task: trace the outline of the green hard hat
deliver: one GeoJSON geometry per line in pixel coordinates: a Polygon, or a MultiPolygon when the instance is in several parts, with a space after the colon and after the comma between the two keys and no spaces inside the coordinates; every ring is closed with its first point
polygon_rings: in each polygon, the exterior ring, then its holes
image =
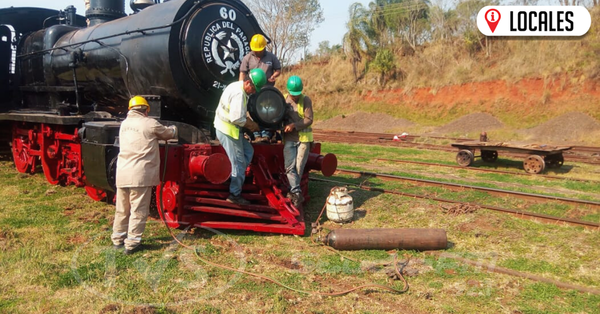
{"type": "Polygon", "coordinates": [[[256,68],[249,71],[249,75],[251,80],[255,86],[256,90],[259,90],[266,84],[267,80],[265,72],[261,69],[260,68],[256,68]]]}
{"type": "Polygon", "coordinates": [[[302,94],[303,86],[302,79],[298,76],[292,76],[288,79],[287,84],[287,88],[289,92],[292,96],[297,96],[302,94]]]}

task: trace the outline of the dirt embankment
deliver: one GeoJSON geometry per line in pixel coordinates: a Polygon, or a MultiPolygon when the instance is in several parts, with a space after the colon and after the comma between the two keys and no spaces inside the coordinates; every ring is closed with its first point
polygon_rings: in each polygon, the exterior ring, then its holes
{"type": "MultiPolygon", "coordinates": [[[[413,89],[409,93],[401,90],[380,91],[376,93],[370,93],[362,99],[368,103],[382,103],[389,107],[402,108],[396,112],[404,112],[408,110],[429,110],[432,117],[447,115],[452,111],[464,114],[446,124],[432,128],[421,128],[423,134],[455,136],[459,134],[464,135],[498,130],[496,137],[501,136],[504,141],[514,140],[543,141],[551,143],[571,143],[596,144],[600,143],[600,122],[591,115],[599,116],[600,88],[593,82],[577,83],[577,79],[563,78],[554,80],[528,79],[512,84],[503,81],[475,83],[444,87],[434,91],[430,88],[413,89]],[[533,125],[529,128],[517,128],[510,125],[533,125]]],[[[409,120],[380,113],[357,112],[314,123],[314,128],[382,133],[400,133],[399,130],[419,129],[417,124],[409,120]]]]}

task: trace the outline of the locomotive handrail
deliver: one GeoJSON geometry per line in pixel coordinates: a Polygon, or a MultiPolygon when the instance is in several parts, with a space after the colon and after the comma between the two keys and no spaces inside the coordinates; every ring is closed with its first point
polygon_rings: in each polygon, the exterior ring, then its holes
{"type": "Polygon", "coordinates": [[[49,52],[60,49],[66,50],[68,48],[82,45],[93,42],[97,42],[101,40],[112,38],[120,36],[133,34],[136,33],[140,33],[144,34],[144,32],[164,28],[171,27],[183,21],[188,18],[191,13],[195,11],[196,7],[200,5],[201,1],[196,1],[190,9],[184,16],[177,20],[171,23],[166,25],[141,29],[130,31],[129,30],[124,32],[102,37],[88,40],[82,42],[65,45],[42,50],[25,54],[17,55],[17,58],[23,58],[28,57],[39,54],[43,54],[49,52]]]}

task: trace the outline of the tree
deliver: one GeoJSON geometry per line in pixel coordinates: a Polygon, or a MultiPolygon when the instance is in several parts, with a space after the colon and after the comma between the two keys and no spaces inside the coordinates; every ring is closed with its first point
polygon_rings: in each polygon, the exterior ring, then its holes
{"type": "Polygon", "coordinates": [[[480,9],[489,5],[496,5],[498,0],[461,0],[456,6],[456,10],[458,22],[457,35],[461,36],[464,42],[465,47],[469,52],[473,53],[484,49],[488,57],[491,51],[488,48],[489,38],[480,32],[477,27],[477,16],[480,9]]]}
{"type": "Polygon", "coordinates": [[[357,69],[358,64],[362,61],[362,56],[366,53],[370,46],[370,39],[368,35],[369,29],[369,13],[362,4],[357,2],[352,4],[349,9],[349,14],[350,18],[347,24],[347,28],[348,30],[343,39],[343,46],[344,52],[352,64],[353,72],[356,82],[360,79],[357,69]]]}
{"type": "Polygon", "coordinates": [[[371,68],[376,71],[380,74],[379,81],[380,86],[384,86],[386,82],[386,74],[390,75],[394,73],[396,68],[395,59],[394,54],[388,49],[381,49],[377,51],[376,56],[370,64],[371,68]]]}
{"type": "Polygon", "coordinates": [[[283,65],[289,64],[294,58],[295,54],[299,51],[303,51],[309,45],[311,32],[323,21],[323,11],[318,0],[288,0],[284,1],[276,0],[247,0],[249,6],[268,37],[272,40],[269,45],[270,50],[276,55],[283,65]]]}
{"type": "Polygon", "coordinates": [[[333,55],[336,54],[340,53],[341,49],[342,49],[341,45],[337,44],[331,46],[329,45],[329,41],[323,41],[319,42],[318,47],[316,51],[316,55],[323,58],[328,58],[333,55]]]}
{"type": "Polygon", "coordinates": [[[428,30],[429,28],[429,0],[379,0],[382,13],[384,17],[386,27],[396,36],[403,39],[414,51],[416,47],[424,42],[430,34],[428,30]]]}

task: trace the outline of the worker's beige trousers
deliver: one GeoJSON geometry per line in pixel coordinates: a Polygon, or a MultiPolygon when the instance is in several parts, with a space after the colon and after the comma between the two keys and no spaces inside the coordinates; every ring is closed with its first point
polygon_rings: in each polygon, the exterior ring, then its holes
{"type": "Polygon", "coordinates": [[[125,249],[130,250],[138,246],[141,241],[141,237],[146,225],[147,218],[149,214],[149,209],[152,191],[152,187],[133,187],[129,188],[117,188],[115,218],[113,228],[112,241],[114,245],[125,244],[125,249]]]}

